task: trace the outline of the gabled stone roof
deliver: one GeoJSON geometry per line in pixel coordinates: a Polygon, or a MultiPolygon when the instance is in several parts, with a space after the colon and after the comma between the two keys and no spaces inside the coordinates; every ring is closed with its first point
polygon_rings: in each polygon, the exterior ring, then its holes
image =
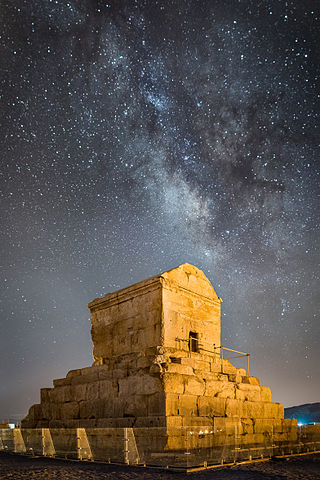
{"type": "Polygon", "coordinates": [[[202,271],[198,268],[188,263],[184,263],[172,269],[159,274],[124,288],[95,299],[87,305],[90,309],[100,304],[120,296],[132,293],[139,290],[157,283],[162,283],[162,280],[172,282],[181,288],[211,299],[214,301],[222,301],[220,297],[218,297],[210,282],[202,271]]]}

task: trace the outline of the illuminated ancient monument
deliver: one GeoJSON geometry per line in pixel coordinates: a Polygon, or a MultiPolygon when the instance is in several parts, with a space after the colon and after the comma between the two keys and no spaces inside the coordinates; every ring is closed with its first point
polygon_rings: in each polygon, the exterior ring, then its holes
{"type": "Polygon", "coordinates": [[[176,450],[184,448],[184,439],[180,432],[184,426],[210,426],[213,432],[221,432],[226,438],[236,433],[240,444],[261,444],[271,432],[275,441],[285,441],[294,439],[296,432],[296,420],[284,420],[284,410],[281,404],[271,402],[270,388],[260,385],[258,378],[247,376],[246,370],[236,368],[227,360],[220,358],[220,308],[221,300],[202,271],[189,264],[184,264],[179,267],[90,302],[94,363],[91,367],[70,371],[65,378],[53,381],[54,388],[41,389],[41,403],[31,407],[28,416],[22,421],[22,428],[74,428],[133,427],[142,430],[146,436],[158,426],[164,434],[155,446],[158,450],[176,450]]]}

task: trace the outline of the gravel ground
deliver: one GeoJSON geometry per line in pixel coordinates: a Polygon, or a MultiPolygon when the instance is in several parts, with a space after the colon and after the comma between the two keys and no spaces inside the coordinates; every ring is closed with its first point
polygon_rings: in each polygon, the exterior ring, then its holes
{"type": "Polygon", "coordinates": [[[53,459],[25,457],[0,452],[0,480],[23,480],[100,480],[104,479],[115,480],[176,480],[188,478],[188,480],[294,480],[320,480],[320,453],[306,456],[293,457],[288,460],[282,459],[256,463],[240,465],[190,474],[169,472],[140,468],[68,461],[53,459]]]}

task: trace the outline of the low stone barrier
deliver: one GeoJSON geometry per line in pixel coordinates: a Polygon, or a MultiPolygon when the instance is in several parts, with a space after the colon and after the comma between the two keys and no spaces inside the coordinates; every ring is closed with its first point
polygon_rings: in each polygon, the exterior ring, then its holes
{"type": "Polygon", "coordinates": [[[287,440],[285,436],[280,441],[278,431],[271,431],[267,434],[244,433],[232,424],[228,430],[214,429],[213,425],[205,426],[193,426],[177,428],[172,427],[168,433],[168,428],[61,428],[19,429],[0,429],[0,449],[18,454],[54,457],[114,463],[115,462],[134,465],[151,465],[181,467],[188,467],[205,464],[218,464],[233,462],[305,452],[311,452],[320,450],[320,424],[299,427],[293,441],[287,440]],[[244,442],[244,436],[248,441],[244,442]]]}

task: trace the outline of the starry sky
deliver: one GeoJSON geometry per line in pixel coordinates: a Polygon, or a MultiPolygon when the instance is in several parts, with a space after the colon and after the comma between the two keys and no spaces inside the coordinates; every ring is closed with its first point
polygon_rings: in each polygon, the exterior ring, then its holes
{"type": "Polygon", "coordinates": [[[318,0],[115,0],[0,0],[0,13],[1,245],[1,315],[0,418],[23,416],[31,404],[39,402],[39,387],[51,386],[52,379],[65,376],[68,370],[92,364],[92,352],[88,301],[186,262],[202,268],[222,300],[222,345],[251,353],[251,373],[272,389],[273,399],[287,406],[320,401],[319,242],[319,68],[320,16],[318,0]]]}

